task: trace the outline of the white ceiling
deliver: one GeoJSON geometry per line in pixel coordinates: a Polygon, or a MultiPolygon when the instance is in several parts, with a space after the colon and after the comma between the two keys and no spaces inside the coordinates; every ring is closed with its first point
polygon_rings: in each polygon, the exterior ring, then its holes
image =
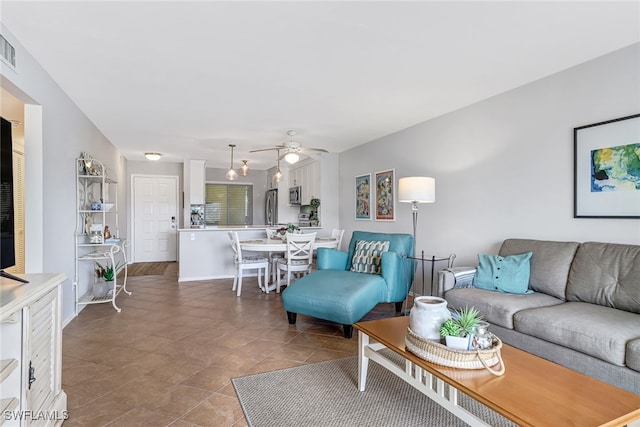
{"type": "Polygon", "coordinates": [[[185,158],[206,158],[210,167],[229,167],[229,143],[236,144],[236,168],[242,159],[248,159],[250,168],[267,169],[275,164],[275,152],[249,154],[249,150],[269,147],[283,142],[289,129],[295,130],[302,146],[324,148],[332,152],[343,151],[640,41],[640,2],[566,2],[396,2],[339,2],[103,1],[36,2],[3,0],[0,18],[7,27],[106,136],[131,160],[142,160],[144,151],[158,151],[164,154],[162,161],[181,161],[185,158]]]}

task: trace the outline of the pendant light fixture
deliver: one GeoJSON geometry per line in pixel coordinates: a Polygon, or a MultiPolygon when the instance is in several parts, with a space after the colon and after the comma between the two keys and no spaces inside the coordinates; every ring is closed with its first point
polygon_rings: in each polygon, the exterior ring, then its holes
{"type": "Polygon", "coordinates": [[[229,144],[229,147],[231,147],[231,161],[230,168],[227,172],[226,175],[226,179],[232,181],[238,178],[238,174],[233,167],[233,153],[234,147],[237,145],[233,144],[229,144]]]}
{"type": "Polygon", "coordinates": [[[273,181],[276,183],[279,183],[282,179],[283,176],[280,170],[279,165],[279,163],[280,158],[279,151],[281,150],[277,149],[277,168],[276,172],[273,177],[273,181]]]}
{"type": "Polygon", "coordinates": [[[242,164],[243,163],[240,169],[241,169],[241,172],[242,176],[247,176],[249,168],[247,164],[248,161],[246,160],[242,160],[242,164]]]}

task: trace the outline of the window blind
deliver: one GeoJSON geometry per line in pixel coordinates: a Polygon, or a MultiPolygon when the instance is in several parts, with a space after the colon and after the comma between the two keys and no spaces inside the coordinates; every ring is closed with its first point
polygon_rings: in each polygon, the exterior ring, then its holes
{"type": "Polygon", "coordinates": [[[243,225],[249,225],[253,224],[253,204],[252,185],[232,184],[205,184],[205,204],[204,217],[206,225],[228,226],[243,225]]]}

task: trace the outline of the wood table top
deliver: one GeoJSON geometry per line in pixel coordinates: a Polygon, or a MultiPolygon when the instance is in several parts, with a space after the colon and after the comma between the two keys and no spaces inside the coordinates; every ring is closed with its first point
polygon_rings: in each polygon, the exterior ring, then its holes
{"type": "Polygon", "coordinates": [[[523,426],[547,426],[551,427],[566,426],[623,426],[632,421],[640,419],[640,396],[608,384],[503,343],[501,353],[506,369],[504,376],[495,376],[484,370],[469,370],[444,367],[424,360],[405,349],[405,334],[410,321],[407,316],[356,323],[353,327],[380,343],[497,412],[523,426]]]}

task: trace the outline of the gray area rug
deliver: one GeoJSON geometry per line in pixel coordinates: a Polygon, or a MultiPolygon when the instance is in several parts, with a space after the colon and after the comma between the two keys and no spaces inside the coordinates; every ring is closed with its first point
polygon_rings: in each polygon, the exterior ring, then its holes
{"type": "MultiPolygon", "coordinates": [[[[375,362],[369,362],[366,392],[357,391],[357,357],[352,357],[232,379],[232,381],[249,425],[255,427],[294,426],[298,427],[375,426],[432,426],[437,427],[466,426],[466,424],[375,362]]],[[[479,403],[460,393],[459,404],[494,426],[513,427],[513,423],[479,403]]]]}

